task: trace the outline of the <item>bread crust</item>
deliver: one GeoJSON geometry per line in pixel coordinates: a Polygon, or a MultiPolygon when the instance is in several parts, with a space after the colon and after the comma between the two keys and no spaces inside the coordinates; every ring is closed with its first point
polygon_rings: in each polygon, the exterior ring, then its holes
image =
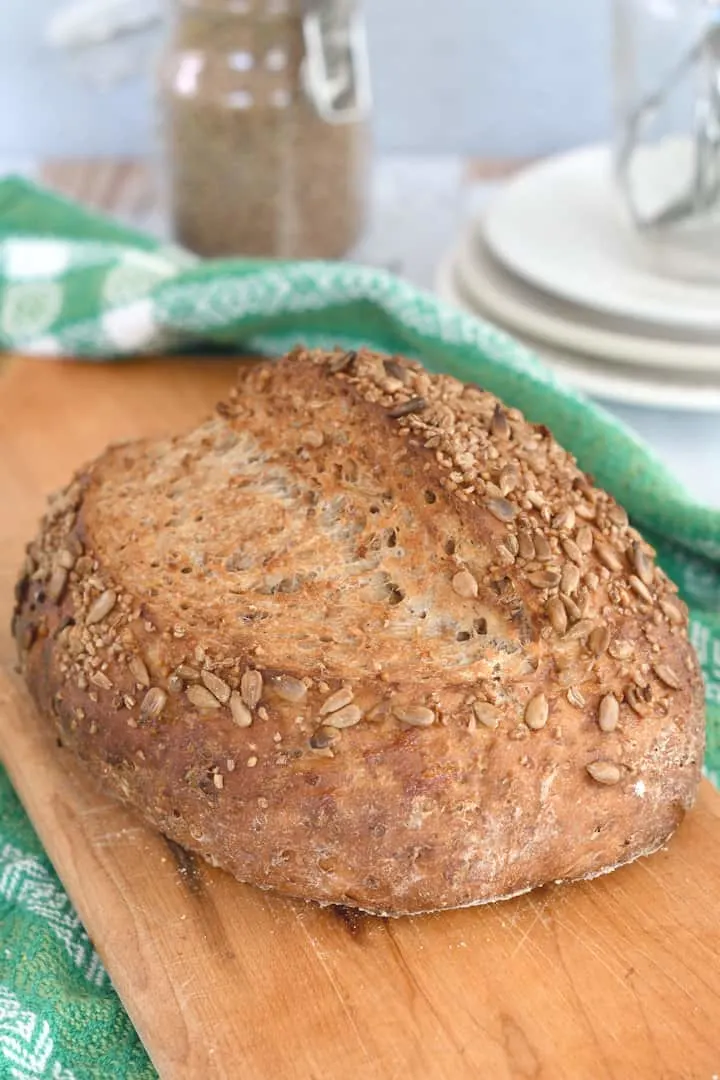
{"type": "Polygon", "coordinates": [[[38,706],[104,791],[134,806],[165,835],[249,883],[301,898],[396,916],[487,902],[555,881],[595,876],[662,846],[696,796],[704,744],[703,684],[687,635],[687,611],[645,543],[610,496],[597,489],[548,433],[478,388],[430,374],[413,362],[372,353],[298,351],[281,361],[246,368],[212,419],[183,436],[111,447],[52,499],[19,579],[13,628],[24,674],[38,706]]]}

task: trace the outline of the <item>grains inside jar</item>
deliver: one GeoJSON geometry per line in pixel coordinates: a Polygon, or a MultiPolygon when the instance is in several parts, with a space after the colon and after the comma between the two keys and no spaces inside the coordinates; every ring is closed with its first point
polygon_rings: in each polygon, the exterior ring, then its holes
{"type": "MultiPolygon", "coordinates": [[[[324,118],[328,85],[318,86],[309,78],[301,0],[269,9],[234,5],[228,0],[177,0],[174,36],[160,69],[160,89],[165,128],[169,197],[178,241],[205,257],[239,254],[334,258],[342,255],[355,243],[362,225],[368,154],[367,127],[362,109],[350,111],[351,102],[336,101],[332,118],[324,118]],[[196,57],[197,69],[190,81],[187,60],[196,57]]],[[[341,46],[342,35],[347,35],[348,4],[330,4],[324,14],[326,43],[341,76],[349,51],[341,46]]]]}

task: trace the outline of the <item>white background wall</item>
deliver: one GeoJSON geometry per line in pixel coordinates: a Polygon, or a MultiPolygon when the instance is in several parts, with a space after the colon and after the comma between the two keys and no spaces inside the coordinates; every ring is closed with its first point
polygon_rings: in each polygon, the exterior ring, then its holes
{"type": "MultiPolygon", "coordinates": [[[[489,155],[535,154],[606,136],[609,125],[609,0],[366,0],[372,54],[378,143],[382,148],[429,152],[461,152],[489,155]]],[[[102,93],[82,80],[65,57],[51,52],[43,42],[43,25],[63,0],[0,0],[0,154],[97,154],[130,153],[146,150],[152,144],[153,122],[150,78],[142,75],[102,93]]]]}

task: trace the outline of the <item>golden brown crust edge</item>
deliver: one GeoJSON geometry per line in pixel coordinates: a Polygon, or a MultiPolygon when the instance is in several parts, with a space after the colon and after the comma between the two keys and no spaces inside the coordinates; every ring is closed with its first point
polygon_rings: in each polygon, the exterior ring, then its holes
{"type": "MultiPolygon", "coordinates": [[[[108,563],[102,501],[151,452],[142,444],[106,453],[53,502],[19,584],[14,629],[26,678],[41,711],[108,792],[134,805],[166,835],[248,882],[310,900],[341,903],[380,913],[413,913],[485,902],[556,880],[592,876],[657,848],[675,829],[698,789],[704,730],[701,680],[686,635],[686,610],[615,502],[594,489],[549,435],[484,394],[395,358],[298,352],[282,363],[241,374],[240,390],[203,432],[205,442],[248,428],[277,446],[283,469],[295,470],[293,436],[267,426],[273,413],[297,428],[323,504],[336,490],[332,465],[344,460],[331,432],[343,431],[366,448],[366,475],[403,476],[399,502],[412,506],[416,525],[440,551],[432,571],[449,582],[436,601],[449,618],[481,611],[503,629],[462,667],[442,675],[431,657],[403,675],[402,666],[370,671],[367,659],[348,675],[317,657],[279,657],[258,630],[217,631],[211,643],[176,623],[172,605],[133,589],[117,550],[108,563]],[[326,429],[312,438],[301,420],[309,402],[320,403],[310,430],[326,429]],[[442,529],[458,539],[447,547],[442,529]]],[[[427,549],[412,535],[406,541],[404,594],[387,616],[409,603],[427,568],[427,549]]],[[[391,643],[375,630],[378,663],[391,643]]],[[[358,609],[372,617],[378,604],[358,609]]]]}

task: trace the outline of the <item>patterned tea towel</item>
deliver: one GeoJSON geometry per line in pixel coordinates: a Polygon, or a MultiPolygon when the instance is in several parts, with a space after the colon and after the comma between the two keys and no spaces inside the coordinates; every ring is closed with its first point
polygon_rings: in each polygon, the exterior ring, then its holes
{"type": "MultiPolygon", "coordinates": [[[[419,358],[430,368],[481,384],[550,428],[600,485],[612,492],[657,550],[660,563],[678,585],[691,610],[691,635],[705,675],[708,722],[707,772],[716,782],[720,776],[720,512],[693,502],[643,442],[607,412],[561,384],[527,349],[493,326],[452,307],[383,271],[340,263],[241,260],[204,262],[84,210],[23,180],[0,181],[0,348],[47,357],[68,355],[117,362],[125,356],[194,349],[280,353],[300,341],[312,346],[370,346],[419,358]]],[[[142,1080],[155,1074],[4,773],[0,768],[0,1079],[142,1080]]]]}

